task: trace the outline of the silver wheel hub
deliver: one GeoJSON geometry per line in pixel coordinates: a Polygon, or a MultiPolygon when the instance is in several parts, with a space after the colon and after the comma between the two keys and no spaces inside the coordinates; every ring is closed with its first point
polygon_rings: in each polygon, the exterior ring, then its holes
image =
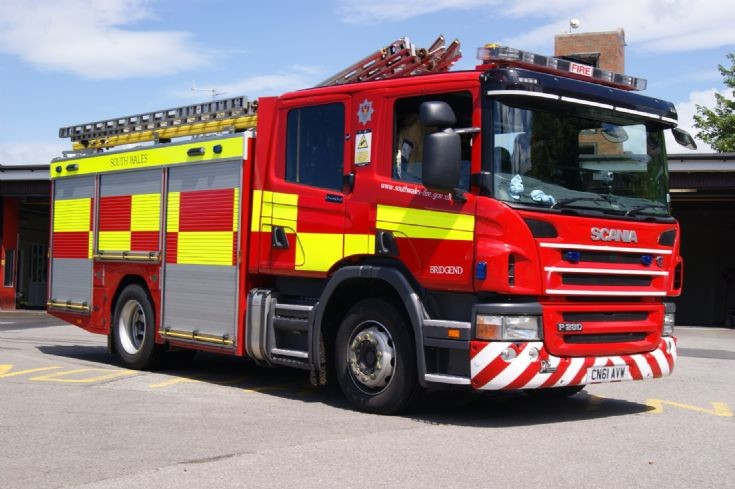
{"type": "Polygon", "coordinates": [[[349,367],[354,379],[364,386],[373,389],[383,389],[389,382],[393,375],[395,367],[395,353],[393,340],[386,330],[380,325],[376,325],[361,330],[355,335],[350,344],[348,357],[349,367]]]}
{"type": "Polygon", "coordinates": [[[119,335],[123,349],[129,354],[135,354],[139,352],[143,344],[146,330],[146,319],[144,311],[140,303],[134,300],[131,300],[125,303],[121,312],[117,327],[119,328],[119,335]]]}

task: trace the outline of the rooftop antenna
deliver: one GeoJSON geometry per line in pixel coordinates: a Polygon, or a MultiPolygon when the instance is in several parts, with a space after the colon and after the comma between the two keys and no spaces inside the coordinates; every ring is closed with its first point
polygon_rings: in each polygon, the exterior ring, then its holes
{"type": "Polygon", "coordinates": [[[223,95],[227,92],[219,91],[215,88],[200,88],[196,87],[196,85],[195,81],[192,81],[192,84],[191,91],[196,91],[207,92],[211,93],[212,99],[217,99],[215,98],[221,95],[223,95]]]}
{"type": "Polygon", "coordinates": [[[580,26],[580,20],[575,18],[570,18],[569,21],[569,33],[571,34],[573,29],[578,29],[580,26]]]}

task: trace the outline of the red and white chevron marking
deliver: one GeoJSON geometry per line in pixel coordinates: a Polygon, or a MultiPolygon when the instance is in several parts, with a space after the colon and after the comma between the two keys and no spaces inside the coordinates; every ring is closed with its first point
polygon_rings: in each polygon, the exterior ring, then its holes
{"type": "Polygon", "coordinates": [[[476,389],[492,390],[558,387],[590,383],[587,378],[590,367],[603,366],[628,366],[627,373],[623,380],[640,380],[669,376],[673,370],[677,356],[675,338],[666,337],[661,340],[658,349],[647,353],[613,356],[587,357],[559,357],[551,355],[545,350],[542,342],[517,343],[472,341],[470,349],[471,360],[471,385],[476,389]],[[515,350],[516,357],[505,361],[501,354],[508,349],[515,350]]]}

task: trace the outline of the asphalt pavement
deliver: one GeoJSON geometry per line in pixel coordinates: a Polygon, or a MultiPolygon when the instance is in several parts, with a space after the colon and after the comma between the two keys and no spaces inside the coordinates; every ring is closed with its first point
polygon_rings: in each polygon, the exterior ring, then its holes
{"type": "Polygon", "coordinates": [[[678,328],[680,357],[673,376],[657,380],[593,385],[567,400],[540,403],[520,393],[443,392],[426,396],[414,410],[402,416],[379,416],[353,412],[336,389],[315,389],[309,385],[306,371],[259,368],[242,359],[201,353],[185,368],[148,372],[126,370],[106,351],[106,338],[82,331],[39,312],[0,313],[0,489],[90,488],[229,488],[252,487],[386,488],[481,487],[610,488],[735,488],[735,459],[732,446],[735,433],[735,330],[716,328],[678,328]]]}

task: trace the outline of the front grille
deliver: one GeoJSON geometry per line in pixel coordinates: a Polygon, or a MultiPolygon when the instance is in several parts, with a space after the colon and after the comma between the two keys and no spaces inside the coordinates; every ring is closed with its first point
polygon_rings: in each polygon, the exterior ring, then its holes
{"type": "Polygon", "coordinates": [[[563,320],[566,322],[624,322],[643,321],[648,319],[648,312],[644,311],[632,311],[628,312],[566,312],[562,313],[563,320]]]}
{"type": "Polygon", "coordinates": [[[564,335],[563,338],[565,343],[572,344],[589,344],[612,343],[619,343],[641,341],[646,338],[646,333],[614,333],[612,334],[584,334],[564,335]]]}
{"type": "Polygon", "coordinates": [[[604,286],[622,286],[647,287],[651,285],[651,277],[647,276],[614,275],[600,274],[571,274],[567,273],[562,275],[562,284],[567,285],[604,286]]]}
{"type": "Polygon", "coordinates": [[[599,251],[567,250],[563,250],[562,257],[568,251],[574,251],[575,253],[579,253],[579,262],[591,262],[617,264],[641,264],[641,255],[628,253],[609,252],[599,251]]]}

